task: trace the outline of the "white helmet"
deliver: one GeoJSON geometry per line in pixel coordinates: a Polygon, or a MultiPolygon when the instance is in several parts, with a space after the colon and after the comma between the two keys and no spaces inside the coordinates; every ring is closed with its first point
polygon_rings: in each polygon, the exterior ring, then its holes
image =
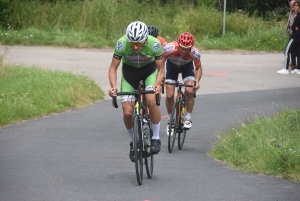
{"type": "Polygon", "coordinates": [[[137,21],[136,21],[129,24],[126,30],[126,36],[129,42],[139,42],[143,43],[147,40],[148,36],[148,30],[147,26],[143,22],[137,21]]]}

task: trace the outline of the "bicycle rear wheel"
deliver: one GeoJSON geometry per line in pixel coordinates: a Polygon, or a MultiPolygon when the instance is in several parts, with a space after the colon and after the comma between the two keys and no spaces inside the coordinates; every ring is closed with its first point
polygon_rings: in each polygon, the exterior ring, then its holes
{"type": "Polygon", "coordinates": [[[173,107],[169,124],[168,137],[168,149],[169,153],[171,153],[173,149],[177,133],[177,127],[179,123],[179,116],[178,112],[180,112],[179,108],[177,107],[180,105],[176,101],[173,107]]]}
{"type": "Polygon", "coordinates": [[[134,146],[135,164],[136,174],[137,180],[139,185],[142,185],[143,177],[143,163],[142,148],[143,144],[142,146],[141,130],[141,126],[140,121],[138,116],[134,116],[134,146]]]}
{"type": "MultiPolygon", "coordinates": [[[[152,153],[150,151],[150,146],[151,146],[149,142],[149,145],[147,143],[147,148],[145,152],[145,154],[147,154],[145,158],[145,163],[147,175],[149,179],[151,179],[153,174],[153,173],[154,157],[152,153]]],[[[148,136],[150,137],[149,141],[150,143],[153,133],[152,129],[150,127],[150,133],[152,133],[148,136]]]]}

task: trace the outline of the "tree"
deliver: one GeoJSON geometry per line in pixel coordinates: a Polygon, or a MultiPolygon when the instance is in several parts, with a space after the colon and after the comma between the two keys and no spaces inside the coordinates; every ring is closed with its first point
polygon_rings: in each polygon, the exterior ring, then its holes
{"type": "MultiPolygon", "coordinates": [[[[289,4],[288,0],[282,1],[284,0],[226,0],[227,5],[226,6],[228,12],[235,12],[239,10],[243,10],[242,11],[250,14],[251,17],[254,14],[261,17],[265,17],[267,16],[269,12],[276,12],[284,15],[288,9],[289,4]]],[[[219,0],[219,2],[215,5],[222,11],[223,7],[224,0],[219,0]]]]}

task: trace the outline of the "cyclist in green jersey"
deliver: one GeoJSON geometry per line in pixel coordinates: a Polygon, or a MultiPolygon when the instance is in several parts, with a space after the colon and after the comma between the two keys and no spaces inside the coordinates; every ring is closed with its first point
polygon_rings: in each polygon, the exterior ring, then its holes
{"type": "MultiPolygon", "coordinates": [[[[164,76],[164,63],[162,57],[162,48],[158,39],[152,36],[148,35],[148,31],[147,26],[142,22],[136,21],[129,24],[126,30],[126,34],[119,39],[116,43],[108,75],[111,87],[108,94],[112,97],[116,97],[118,90],[116,85],[117,75],[117,69],[122,61],[122,69],[121,92],[130,92],[138,89],[140,80],[144,80],[145,86],[145,90],[154,90],[155,94],[149,94],[146,94],[147,104],[149,109],[151,124],[152,122],[153,135],[151,142],[151,147],[150,151],[155,154],[159,152],[161,144],[159,133],[160,127],[161,113],[159,108],[156,104],[155,93],[156,94],[160,94],[161,90],[161,86],[160,84],[164,76]]],[[[129,156],[131,161],[134,162],[134,154],[132,150],[133,126],[133,121],[132,117],[134,101],[134,97],[124,96],[121,99],[123,111],[123,120],[126,128],[130,136],[130,151],[129,156]]]]}

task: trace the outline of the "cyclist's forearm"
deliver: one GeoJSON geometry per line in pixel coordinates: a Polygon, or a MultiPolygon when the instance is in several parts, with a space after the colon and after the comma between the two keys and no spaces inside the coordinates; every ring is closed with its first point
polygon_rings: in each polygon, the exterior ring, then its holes
{"type": "Polygon", "coordinates": [[[111,66],[108,71],[108,76],[110,85],[112,88],[116,86],[117,80],[117,73],[111,66]]]}
{"type": "Polygon", "coordinates": [[[165,73],[164,67],[164,63],[162,59],[161,60],[157,60],[156,63],[158,71],[156,79],[156,83],[154,84],[158,85],[161,84],[161,83],[163,80],[165,73]]]}
{"type": "Polygon", "coordinates": [[[111,88],[116,88],[117,74],[115,70],[114,72],[114,70],[110,68],[109,70],[108,77],[109,75],[109,80],[111,88]]]}
{"type": "Polygon", "coordinates": [[[157,78],[156,79],[156,83],[154,84],[158,85],[161,84],[162,80],[163,82],[164,75],[164,71],[158,71],[157,78]]]}
{"type": "Polygon", "coordinates": [[[195,72],[195,80],[198,82],[200,82],[200,80],[202,76],[202,66],[201,65],[198,67],[196,67],[195,72]]]}
{"type": "Polygon", "coordinates": [[[116,88],[117,76],[117,70],[120,63],[120,60],[116,59],[117,58],[112,58],[112,62],[109,69],[108,75],[111,87],[114,88],[116,88]]]}

